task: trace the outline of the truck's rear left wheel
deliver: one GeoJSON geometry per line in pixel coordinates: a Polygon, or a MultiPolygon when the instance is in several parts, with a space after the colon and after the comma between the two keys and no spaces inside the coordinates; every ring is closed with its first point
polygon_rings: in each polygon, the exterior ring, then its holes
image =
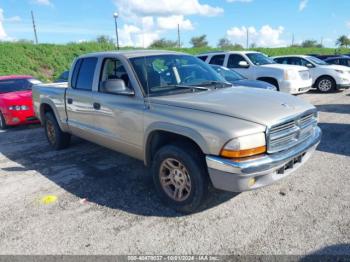
{"type": "Polygon", "coordinates": [[[68,147],[70,143],[71,135],[62,131],[59,126],[55,117],[51,112],[49,112],[45,114],[45,133],[49,143],[56,150],[60,150],[68,147]]]}
{"type": "Polygon", "coordinates": [[[158,194],[163,202],[168,206],[178,211],[185,213],[191,213],[196,211],[201,205],[206,197],[208,189],[208,175],[205,166],[201,160],[198,152],[186,144],[183,146],[168,145],[161,148],[156,154],[152,166],[152,173],[155,186],[158,194]]]}

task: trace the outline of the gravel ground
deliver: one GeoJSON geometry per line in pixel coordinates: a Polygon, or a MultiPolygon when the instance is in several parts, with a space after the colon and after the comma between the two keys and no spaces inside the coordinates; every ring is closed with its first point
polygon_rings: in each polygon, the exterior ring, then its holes
{"type": "Polygon", "coordinates": [[[253,254],[289,254],[294,255],[317,254],[350,254],[350,90],[331,94],[308,93],[299,97],[316,105],[320,111],[320,125],[324,133],[322,142],[309,162],[292,175],[274,185],[256,191],[237,194],[221,192],[213,192],[206,209],[196,214],[184,216],[161,205],[155,196],[151,181],[142,163],[85,141],[75,138],[70,149],[57,152],[51,150],[47,143],[42,129],[37,127],[11,128],[0,135],[0,254],[200,254],[253,254]],[[43,202],[45,196],[58,197],[51,203],[43,202]]]}

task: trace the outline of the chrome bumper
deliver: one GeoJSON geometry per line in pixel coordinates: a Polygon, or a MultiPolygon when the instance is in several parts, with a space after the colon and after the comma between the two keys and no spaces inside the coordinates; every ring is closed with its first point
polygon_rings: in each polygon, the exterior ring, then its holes
{"type": "Polygon", "coordinates": [[[321,139],[322,133],[319,127],[317,127],[313,136],[302,143],[288,150],[272,154],[267,154],[242,161],[235,161],[215,156],[207,156],[206,160],[210,177],[214,187],[220,189],[228,191],[239,192],[256,189],[271,184],[280,179],[284,178],[305,163],[315,150],[321,139]]]}

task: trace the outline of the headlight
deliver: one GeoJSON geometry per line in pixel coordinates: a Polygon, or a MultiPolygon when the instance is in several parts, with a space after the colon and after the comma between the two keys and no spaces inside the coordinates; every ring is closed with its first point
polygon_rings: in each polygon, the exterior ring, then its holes
{"type": "Polygon", "coordinates": [[[346,73],[342,70],[335,70],[336,72],[340,74],[343,74],[346,73]]]}
{"type": "Polygon", "coordinates": [[[289,69],[285,71],[284,74],[284,79],[287,80],[296,80],[298,78],[298,74],[295,70],[289,69]]]}
{"type": "Polygon", "coordinates": [[[263,133],[257,133],[255,134],[249,135],[236,138],[229,141],[222,149],[220,153],[221,156],[227,158],[238,158],[251,156],[261,154],[266,152],[266,143],[265,134],[263,133]]]}
{"type": "Polygon", "coordinates": [[[22,111],[29,110],[29,107],[25,105],[13,105],[15,106],[10,106],[8,109],[11,111],[22,111]]]}

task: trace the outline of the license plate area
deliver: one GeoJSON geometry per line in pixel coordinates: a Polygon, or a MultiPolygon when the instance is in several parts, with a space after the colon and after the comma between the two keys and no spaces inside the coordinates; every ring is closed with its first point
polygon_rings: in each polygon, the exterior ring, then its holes
{"type": "Polygon", "coordinates": [[[283,166],[277,170],[277,174],[284,174],[287,170],[292,169],[293,169],[294,165],[301,163],[303,161],[303,157],[304,157],[306,153],[304,153],[294,158],[287,163],[283,166]]]}

